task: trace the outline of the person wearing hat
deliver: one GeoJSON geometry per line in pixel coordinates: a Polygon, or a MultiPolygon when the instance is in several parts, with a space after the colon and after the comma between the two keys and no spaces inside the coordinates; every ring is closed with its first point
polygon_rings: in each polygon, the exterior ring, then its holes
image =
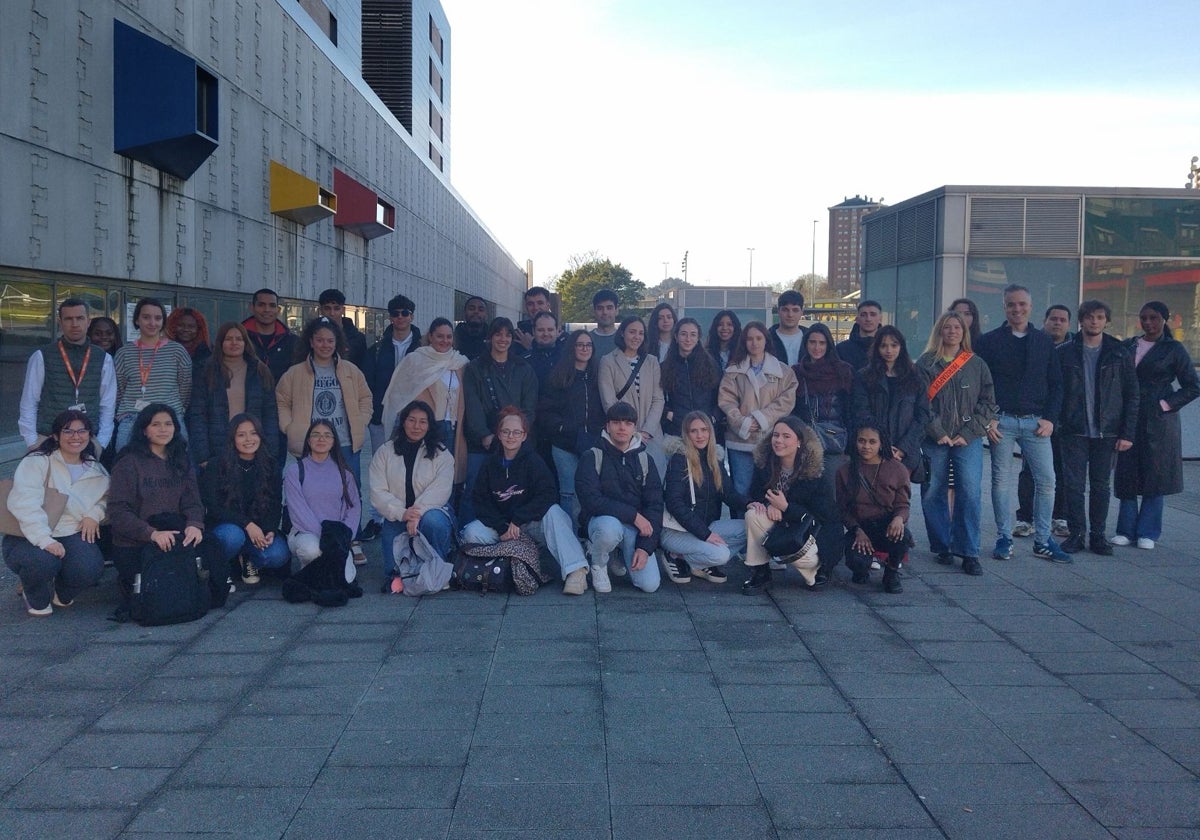
{"type": "Polygon", "coordinates": [[[580,522],[589,540],[589,560],[593,587],[598,594],[612,591],[608,571],[610,556],[616,552],[614,566],[622,575],[627,571],[634,586],[647,593],[655,592],[660,584],[659,564],[649,561],[657,549],[662,527],[663,503],[662,485],[656,468],[637,429],[638,413],[629,403],[616,402],[606,411],[606,425],[599,444],[581,455],[576,475],[576,494],[581,507],[580,522]]]}
{"type": "Polygon", "coordinates": [[[339,355],[352,363],[361,370],[365,370],[368,343],[365,336],[350,318],[345,317],[346,296],[340,290],[331,288],[323,291],[320,295],[318,301],[321,314],[339,322],[345,337],[346,347],[339,348],[339,355]]]}

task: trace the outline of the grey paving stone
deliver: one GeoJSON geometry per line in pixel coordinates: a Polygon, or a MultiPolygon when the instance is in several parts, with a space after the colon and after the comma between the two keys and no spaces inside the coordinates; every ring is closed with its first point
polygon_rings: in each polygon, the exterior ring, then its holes
{"type": "MultiPolygon", "coordinates": [[[[337,742],[327,760],[328,766],[436,766],[465,767],[472,744],[472,730],[465,728],[457,730],[432,730],[426,729],[396,730],[388,729],[347,731],[337,742]]],[[[526,741],[521,748],[531,746],[526,741]]],[[[602,743],[598,738],[595,743],[602,743]]]]}
{"type": "Polygon", "coordinates": [[[599,714],[601,707],[600,686],[521,686],[499,685],[489,683],[484,695],[481,711],[490,712],[512,712],[519,709],[523,713],[542,717],[547,720],[552,720],[560,713],[585,713],[599,714]]]}
{"type": "Polygon", "coordinates": [[[943,663],[985,663],[1030,664],[1034,662],[1031,656],[1005,641],[971,641],[943,640],[915,642],[913,646],[917,655],[939,666],[943,663]]]}
{"type": "Polygon", "coordinates": [[[1017,662],[941,662],[937,663],[937,670],[954,686],[1023,686],[1056,687],[1063,685],[1063,680],[1047,671],[1039,665],[1031,661],[1017,662]]]}
{"type": "Polygon", "coordinates": [[[599,662],[589,661],[552,660],[544,662],[511,662],[493,667],[490,677],[491,684],[522,686],[562,686],[599,685],[602,679],[599,662]]]}
{"type": "Polygon", "coordinates": [[[1160,674],[1088,674],[1066,676],[1064,680],[1083,696],[1095,700],[1137,700],[1167,698],[1195,699],[1195,692],[1170,677],[1160,674]]]}
{"type": "Polygon", "coordinates": [[[921,763],[1020,763],[1028,760],[1028,755],[1010,740],[1001,731],[990,725],[958,727],[952,722],[922,721],[901,728],[871,727],[871,733],[882,745],[889,758],[898,764],[921,763]]]}
{"type": "Polygon", "coordinates": [[[206,733],[172,733],[168,738],[159,733],[124,732],[116,733],[88,732],[72,739],[54,755],[54,760],[66,767],[153,767],[178,768],[206,737],[206,733]]]}
{"type": "Polygon", "coordinates": [[[508,596],[492,594],[452,593],[440,593],[435,596],[426,596],[419,599],[415,613],[422,615],[447,613],[456,615],[477,614],[500,614],[506,611],[509,601],[508,596]]]}
{"type": "Polygon", "coordinates": [[[766,809],[760,805],[711,805],[627,806],[619,803],[613,806],[613,840],[651,840],[655,838],[674,840],[680,838],[759,837],[772,836],[771,823],[766,809]]]}
{"type": "Polygon", "coordinates": [[[1122,648],[1153,664],[1175,662],[1195,662],[1200,661],[1200,646],[1194,638],[1176,641],[1172,637],[1144,640],[1146,641],[1121,641],[1122,648]]]}
{"type": "Polygon", "coordinates": [[[502,633],[490,660],[496,664],[512,664],[532,661],[537,662],[560,661],[600,662],[601,658],[595,639],[585,641],[574,639],[556,639],[553,644],[546,644],[544,640],[512,637],[502,633]]]}
{"type": "Polygon", "coordinates": [[[463,784],[459,791],[451,833],[453,837],[458,830],[475,832],[502,829],[522,832],[544,830],[559,832],[580,829],[607,829],[609,825],[608,797],[604,788],[596,784],[539,784],[535,786],[504,784],[463,784]],[[538,807],[529,807],[535,800],[538,807]]]}
{"type": "Polygon", "coordinates": [[[1117,650],[1102,652],[1064,652],[1060,653],[1046,652],[1035,654],[1035,660],[1052,673],[1060,675],[1077,674],[1153,673],[1158,670],[1152,665],[1125,651],[1117,650]]]}
{"type": "Polygon", "coordinates": [[[405,632],[399,638],[391,653],[416,653],[434,659],[452,653],[462,653],[473,654],[483,651],[489,651],[495,645],[497,637],[493,634],[475,637],[459,632],[425,632],[415,633],[405,632]]]}
{"type": "Polygon", "coordinates": [[[820,663],[831,675],[855,674],[878,675],[890,674],[907,675],[937,675],[935,668],[912,649],[898,651],[887,649],[846,650],[835,646],[821,649],[820,663]]]}
{"type": "Polygon", "coordinates": [[[1084,809],[1075,803],[1056,804],[1020,803],[1016,804],[984,804],[939,815],[939,820],[948,837],[965,840],[1028,840],[1032,838],[1070,838],[1074,840],[1110,840],[1112,835],[1084,809]]]}
{"type": "Polygon", "coordinates": [[[313,643],[294,646],[287,651],[283,662],[301,664],[322,663],[382,663],[392,643],[380,641],[355,642],[313,643]]]}
{"type": "Polygon", "coordinates": [[[608,729],[606,741],[608,758],[612,763],[638,764],[673,763],[738,763],[745,760],[743,749],[733,727],[690,727],[677,731],[634,729],[608,729]]]}
{"type": "Polygon", "coordinates": [[[1200,689],[1200,661],[1160,661],[1155,664],[1160,670],[1194,689],[1200,689]]]}
{"type": "Polygon", "coordinates": [[[941,699],[949,699],[956,696],[956,689],[941,674],[904,674],[838,673],[834,677],[837,688],[851,698],[856,699],[881,698],[906,698],[926,700],[941,699]]]}
{"type": "Polygon", "coordinates": [[[1023,632],[1011,632],[1005,635],[1019,648],[1029,653],[1039,655],[1049,653],[1083,652],[1088,653],[1117,653],[1121,650],[1117,645],[1091,632],[1082,630],[1078,632],[1069,632],[1046,635],[1041,633],[1023,632]]]}
{"type": "Polygon", "coordinates": [[[223,747],[197,750],[171,780],[172,787],[306,787],[312,785],[329,755],[329,748],[230,748],[223,747]]]}
{"type": "Polygon", "coordinates": [[[343,623],[315,622],[303,630],[295,640],[296,644],[303,646],[326,643],[371,642],[394,642],[401,633],[401,625],[393,620],[387,622],[365,622],[343,623]]]}
{"type": "Polygon", "coordinates": [[[265,680],[266,684],[277,686],[346,686],[355,684],[365,686],[384,670],[377,662],[327,663],[276,663],[271,669],[265,680]]]}
{"type": "Polygon", "coordinates": [[[623,696],[616,694],[606,694],[604,704],[604,724],[608,730],[633,730],[651,728],[669,731],[682,725],[691,726],[732,726],[725,702],[719,693],[713,688],[711,694],[674,696],[670,694],[623,696]]]}
{"type": "Polygon", "coordinates": [[[793,744],[806,745],[872,745],[872,739],[860,720],[851,712],[831,713],[794,711],[765,713],[734,711],[731,716],[741,742],[747,747],[756,744],[779,745],[793,744]]]}
{"type": "Polygon", "coordinates": [[[763,784],[891,784],[901,781],[900,777],[882,752],[873,745],[848,745],[826,746],[786,744],[747,744],[744,749],[756,779],[763,784]]]}
{"type": "Polygon", "coordinates": [[[1086,629],[1075,620],[1067,615],[1015,615],[991,614],[984,619],[990,628],[1003,633],[1026,634],[1030,633],[1051,634],[1068,634],[1081,632],[1086,629]]]}
{"type": "Polygon", "coordinates": [[[279,687],[264,687],[251,690],[240,698],[236,708],[238,714],[318,714],[331,711],[349,712],[369,693],[358,685],[343,686],[279,687]]]}
{"type": "Polygon", "coordinates": [[[733,684],[720,686],[721,695],[730,709],[751,712],[845,712],[851,707],[849,702],[831,685],[755,685],[733,684]]]}
{"type": "Polygon", "coordinates": [[[546,829],[523,829],[518,831],[478,830],[462,825],[454,825],[450,831],[446,840],[611,840],[612,836],[608,826],[583,829],[568,829],[564,830],[546,829]]]}
{"type": "Polygon", "coordinates": [[[1200,727],[1200,703],[1193,698],[1160,698],[1156,699],[1122,700],[1124,699],[1106,700],[1099,703],[1102,708],[1127,726],[1134,728],[1159,727],[1194,728],[1200,727]]]}
{"type": "Polygon", "coordinates": [[[256,675],[232,677],[210,676],[184,677],[152,677],[142,682],[132,689],[125,699],[131,701],[168,703],[198,701],[233,701],[245,692],[252,683],[256,675]]]}
{"type": "Polygon", "coordinates": [[[111,707],[126,694],[123,689],[75,689],[63,687],[52,689],[42,688],[36,683],[16,690],[0,701],[0,716],[21,716],[44,717],[48,715],[76,715],[83,716],[96,715],[111,707]]]}
{"type": "Polygon", "coordinates": [[[714,678],[718,684],[787,685],[816,685],[827,684],[829,679],[825,671],[814,662],[804,661],[783,662],[758,660],[752,656],[716,656],[709,654],[708,663],[714,678]]]}
{"type": "Polygon", "coordinates": [[[0,835],[9,840],[45,840],[49,838],[84,838],[95,839],[116,837],[130,817],[132,809],[92,808],[81,810],[53,810],[5,808],[0,809],[0,835]]]}
{"type": "Polygon", "coordinates": [[[1014,710],[1033,711],[1050,715],[1101,713],[1098,706],[1088,701],[1070,686],[1055,685],[1024,686],[1020,685],[959,685],[958,690],[975,704],[986,714],[1003,714],[1014,710]]]}
{"type": "Polygon", "coordinates": [[[255,676],[263,672],[266,668],[274,663],[275,657],[274,653],[204,654],[185,653],[174,657],[169,663],[155,672],[155,676],[164,677],[183,677],[187,678],[206,677],[255,676]]]}
{"type": "Polygon", "coordinates": [[[419,609],[404,626],[404,637],[429,633],[460,633],[475,640],[492,639],[500,632],[504,619],[503,614],[449,613],[436,613],[419,609]]]}
{"type": "Polygon", "coordinates": [[[199,788],[194,789],[167,789],[157,795],[140,809],[128,828],[129,833],[229,834],[244,837],[281,837],[306,796],[307,788],[199,788]]]}
{"type": "Polygon", "coordinates": [[[254,653],[276,653],[294,642],[291,635],[281,632],[245,631],[238,629],[230,629],[223,626],[213,632],[207,633],[187,649],[191,654],[231,654],[254,653]]]}
{"type": "Polygon", "coordinates": [[[321,770],[304,801],[305,806],[311,808],[368,808],[404,804],[418,804],[425,808],[451,808],[455,806],[455,800],[463,774],[462,767],[432,766],[329,766],[321,770]]]}
{"type": "Polygon", "coordinates": [[[169,704],[149,702],[122,702],[105,714],[93,725],[96,732],[208,732],[227,713],[228,708],[225,703],[192,701],[169,704]]]}
{"type": "Polygon", "coordinates": [[[720,695],[711,673],[687,673],[661,672],[650,668],[639,673],[605,671],[602,675],[604,698],[626,698],[640,696],[696,697],[719,697],[720,695]]]}
{"type": "Polygon", "coordinates": [[[723,806],[758,802],[757,784],[747,764],[742,762],[725,764],[705,763],[671,764],[609,764],[608,772],[611,800],[617,807],[653,805],[723,806]]]}
{"type": "Polygon", "coordinates": [[[859,828],[849,829],[826,828],[822,829],[786,830],[777,832],[777,840],[944,840],[945,834],[937,828],[930,827],[924,829],[902,828],[870,829],[859,828]]]}
{"type": "Polygon", "coordinates": [[[265,748],[320,747],[331,748],[346,727],[348,715],[331,713],[318,715],[232,715],[215,731],[206,746],[220,748],[265,748]]]}
{"type": "Polygon", "coordinates": [[[591,713],[573,712],[559,715],[556,719],[545,719],[539,716],[527,715],[514,715],[510,712],[481,713],[478,717],[473,736],[473,745],[597,744],[605,743],[604,718],[591,713]]]}
{"type": "Polygon", "coordinates": [[[975,764],[900,764],[897,769],[935,816],[983,804],[1064,803],[1071,799],[1059,784],[1033,762],[1007,764],[999,763],[975,764]]]}
{"type": "Polygon", "coordinates": [[[68,767],[55,762],[46,762],[33,770],[5,796],[5,804],[19,808],[131,808],[141,805],[144,799],[161,785],[173,771],[167,768],[81,767],[68,767]]]}
{"type": "Polygon", "coordinates": [[[399,802],[397,807],[352,808],[306,807],[299,810],[283,836],[283,840],[328,840],[333,837],[371,838],[417,840],[440,840],[446,837],[453,815],[453,809],[415,808],[403,808],[399,802]]]}
{"type": "Polygon", "coordinates": [[[464,784],[520,784],[566,782],[571,783],[606,783],[605,750],[599,745],[527,745],[472,745],[463,778],[464,784]]]}
{"type": "Polygon", "coordinates": [[[640,675],[649,672],[663,674],[707,674],[711,671],[706,657],[693,651],[667,650],[624,650],[602,649],[600,653],[600,664],[604,674],[631,674],[640,675]]]}
{"type": "Polygon", "coordinates": [[[468,701],[438,704],[431,702],[416,706],[408,699],[391,699],[384,701],[364,701],[357,706],[346,725],[346,730],[390,730],[401,731],[413,729],[443,729],[470,728],[476,719],[479,711],[479,703],[468,701]],[[420,714],[415,714],[414,709],[420,709],[420,714]]]}
{"type": "Polygon", "coordinates": [[[1157,784],[1183,782],[1195,778],[1187,769],[1152,745],[1147,744],[1134,734],[1128,733],[1122,738],[1093,738],[1070,744],[1055,744],[1033,743],[1021,745],[1026,753],[1054,778],[1065,784],[1077,782],[1097,782],[1109,779],[1138,780],[1157,784]]]}
{"type": "Polygon", "coordinates": [[[627,629],[623,631],[615,631],[602,634],[600,643],[602,648],[620,650],[650,651],[665,650],[701,651],[703,646],[692,630],[659,631],[643,630],[634,631],[627,629]]]}
{"type": "Polygon", "coordinates": [[[772,821],[777,829],[864,828],[928,828],[934,826],[934,822],[913,796],[907,787],[901,784],[864,784],[842,785],[774,784],[760,782],[760,789],[769,809],[772,821]]]}
{"type": "Polygon", "coordinates": [[[1154,728],[1141,728],[1136,732],[1158,748],[1167,756],[1180,764],[1195,775],[1200,776],[1200,729],[1154,728]]]}
{"type": "Polygon", "coordinates": [[[0,754],[8,752],[43,757],[48,755],[81,732],[91,723],[91,719],[82,715],[47,717],[43,719],[34,719],[21,716],[8,716],[0,717],[0,754]]]}

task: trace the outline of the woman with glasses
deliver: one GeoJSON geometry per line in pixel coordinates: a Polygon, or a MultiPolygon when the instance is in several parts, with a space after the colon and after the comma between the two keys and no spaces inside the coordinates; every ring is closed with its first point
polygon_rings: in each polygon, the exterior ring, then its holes
{"type": "Polygon", "coordinates": [[[411,401],[401,410],[389,445],[382,446],[373,456],[369,474],[372,503],[383,517],[381,543],[384,577],[383,591],[401,592],[403,588],[396,563],[395,540],[402,535],[414,536],[420,532],[443,559],[450,559],[454,522],[449,505],[454,483],[454,459],[440,442],[440,431],[431,405],[421,401],[411,401]]]}
{"type": "Polygon", "coordinates": [[[571,516],[572,522],[577,523],[579,511],[575,493],[575,477],[580,455],[595,445],[604,429],[605,415],[598,386],[597,363],[591,334],[585,330],[576,330],[568,338],[560,360],[548,377],[538,405],[537,421],[539,433],[550,440],[552,457],[558,478],[560,505],[571,516]]]}
{"type": "MultiPolygon", "coordinates": [[[[285,495],[292,528],[287,537],[288,548],[303,566],[320,556],[321,523],[325,520],[342,521],[354,534],[360,521],[361,507],[359,492],[353,473],[345,461],[336,430],[330,420],[318,419],[308,426],[299,460],[289,463],[283,474],[285,495]]],[[[346,580],[353,581],[356,576],[352,556],[347,555],[346,580]]]]}
{"type": "Polygon", "coordinates": [[[50,435],[18,463],[8,501],[8,509],[20,525],[20,533],[4,536],[2,546],[5,563],[20,579],[25,608],[31,616],[50,616],[54,606],[69,607],[78,592],[97,583],[103,571],[103,557],[97,542],[101,522],[105,517],[109,475],[96,459],[91,443],[92,424],[86,413],[70,409],[58,415],[52,423],[50,435]],[[53,523],[43,504],[48,486],[67,496],[65,506],[53,523]]]}
{"type": "Polygon", "coordinates": [[[569,516],[556,502],[557,497],[553,476],[540,456],[526,443],[529,429],[528,420],[521,410],[513,406],[507,406],[500,411],[496,431],[500,446],[481,469],[474,486],[474,506],[478,516],[462,529],[459,541],[464,544],[493,544],[525,535],[546,548],[559,564],[566,594],[579,595],[587,590],[587,562],[569,516]]]}

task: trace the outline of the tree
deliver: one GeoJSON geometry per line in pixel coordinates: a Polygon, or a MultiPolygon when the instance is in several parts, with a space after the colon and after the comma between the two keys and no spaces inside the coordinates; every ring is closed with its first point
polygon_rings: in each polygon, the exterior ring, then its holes
{"type": "Polygon", "coordinates": [[[634,279],[630,271],[606,258],[601,258],[595,251],[588,254],[572,256],[570,267],[556,278],[554,282],[560,298],[561,318],[568,322],[589,322],[593,320],[592,296],[605,287],[617,293],[621,309],[627,311],[636,310],[646,290],[642,282],[634,279]]]}
{"type": "Polygon", "coordinates": [[[655,286],[651,287],[646,290],[646,296],[656,298],[665,297],[668,292],[675,289],[684,288],[695,288],[696,285],[677,277],[671,277],[665,279],[655,286]]]}
{"type": "Polygon", "coordinates": [[[802,292],[807,303],[814,295],[814,281],[815,283],[815,297],[821,299],[828,298],[834,295],[826,277],[818,274],[805,273],[794,280],[787,288],[802,292]]]}

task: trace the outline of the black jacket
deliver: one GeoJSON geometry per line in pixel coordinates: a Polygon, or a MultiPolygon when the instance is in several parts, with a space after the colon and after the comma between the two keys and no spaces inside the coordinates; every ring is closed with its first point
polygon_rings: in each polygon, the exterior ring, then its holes
{"type": "Polygon", "coordinates": [[[562,344],[557,342],[549,348],[540,347],[535,343],[530,350],[520,353],[533,369],[539,385],[539,389],[544,386],[547,378],[559,360],[562,352],[562,344]]]}
{"type": "Polygon", "coordinates": [[[350,318],[342,317],[342,328],[347,344],[346,352],[343,357],[363,370],[368,349],[366,336],[361,332],[350,318]]]}
{"type": "Polygon", "coordinates": [[[894,392],[882,378],[870,385],[860,371],[854,380],[851,404],[851,426],[849,430],[848,445],[853,447],[855,430],[869,420],[882,424],[892,445],[905,453],[903,464],[912,474],[921,464],[921,444],[926,435],[926,428],[930,420],[930,406],[927,394],[928,383],[922,371],[914,366],[912,375],[916,378],[915,389],[904,389],[900,381],[894,381],[894,392]]]}
{"type": "MultiPolygon", "coordinates": [[[[192,394],[186,415],[189,449],[196,464],[202,464],[226,452],[229,421],[229,407],[227,390],[221,383],[219,374],[217,388],[209,387],[209,371],[211,366],[218,363],[213,356],[194,371],[192,394]]],[[[253,364],[247,364],[245,382],[244,411],[256,417],[262,423],[264,438],[262,446],[274,457],[279,450],[280,431],[274,389],[266,389],[253,364]]]]}
{"type": "MultiPolygon", "coordinates": [[[[1181,426],[1178,411],[1200,395],[1200,383],[1186,348],[1177,340],[1164,336],[1135,367],[1139,385],[1139,408],[1133,448],[1118,454],[1114,485],[1115,496],[1120,499],[1132,499],[1138,496],[1170,495],[1183,492],[1181,426]],[[1171,410],[1164,412],[1159,400],[1165,400],[1171,410]]],[[[1136,337],[1123,342],[1127,349],[1136,356],[1136,337]]]]}
{"type": "Polygon", "coordinates": [[[555,388],[548,382],[541,392],[537,412],[537,424],[540,435],[548,439],[552,445],[574,454],[581,454],[576,444],[581,440],[586,441],[589,448],[598,439],[605,426],[605,413],[599,393],[597,375],[587,376],[578,371],[573,382],[568,388],[555,388]]]}
{"type": "Polygon", "coordinates": [[[205,523],[210,526],[226,523],[231,523],[243,528],[252,521],[265,532],[276,532],[276,539],[282,539],[286,536],[278,533],[282,509],[282,484],[276,474],[263,474],[261,461],[255,461],[251,470],[244,473],[236,462],[231,470],[227,469],[228,465],[217,462],[211,463],[205,471],[200,484],[201,496],[205,509],[205,523]],[[234,484],[240,484],[240,503],[235,507],[232,497],[234,484]],[[260,500],[259,487],[266,487],[266,494],[260,500]]]}
{"type": "Polygon", "coordinates": [[[836,351],[840,359],[850,365],[856,373],[867,366],[869,349],[874,337],[864,337],[859,334],[859,327],[857,323],[852,327],[848,338],[836,344],[836,351]]]}
{"type": "Polygon", "coordinates": [[[668,464],[664,489],[664,508],[692,535],[705,541],[711,533],[710,524],[721,519],[723,503],[729,507],[731,514],[745,512],[747,499],[737,492],[729,475],[724,475],[721,490],[717,490],[712,473],[707,462],[706,450],[699,453],[703,481],[695,486],[695,503],[693,504],[690,486],[694,483],[689,476],[686,457],[683,452],[674,453],[668,464]]]}
{"type": "MultiPolygon", "coordinates": [[[[778,324],[771,326],[768,330],[770,344],[767,349],[780,361],[786,366],[789,365],[789,361],[785,346],[778,335],[778,324]]],[[[803,348],[804,342],[807,336],[807,331],[804,327],[800,327],[801,341],[801,350],[799,355],[803,356],[803,348]]]]}
{"type": "Polygon", "coordinates": [[[996,400],[1001,413],[1021,415],[1032,414],[1057,425],[1062,405],[1062,380],[1053,339],[1042,331],[1029,325],[1026,338],[1016,341],[1026,341],[1023,369],[1012,351],[1014,347],[1010,325],[1006,322],[982,335],[975,350],[988,366],[992,374],[996,400]]]}
{"type": "MultiPolygon", "coordinates": [[[[783,516],[783,521],[799,521],[806,512],[823,524],[839,522],[840,515],[836,507],[833,476],[825,473],[823,447],[815,431],[810,428],[803,428],[802,446],[795,469],[795,474],[785,493],[789,505],[783,516]]],[[[755,471],[747,499],[767,504],[766,494],[769,478],[767,467],[771,445],[770,436],[764,436],[754,451],[755,471]]]]}
{"type": "Polygon", "coordinates": [[[265,336],[258,332],[255,319],[251,316],[242,322],[250,336],[255,353],[267,364],[277,384],[294,361],[293,357],[298,336],[292,333],[280,322],[276,322],[273,335],[265,336]]]}
{"type": "Polygon", "coordinates": [[[541,457],[526,444],[509,465],[504,466],[502,453],[493,454],[481,467],[474,486],[473,496],[477,519],[502,535],[511,523],[520,527],[532,522],[540,522],[552,505],[558,503],[558,492],[553,475],[541,457]]]}
{"type": "Polygon", "coordinates": [[[499,375],[490,354],[465,365],[463,369],[464,411],[464,436],[470,453],[485,453],[481,440],[494,432],[495,425],[500,409],[510,405],[521,409],[530,421],[534,423],[538,397],[538,383],[532,367],[521,357],[509,353],[505,375],[499,375]]]}
{"type": "MultiPolygon", "coordinates": [[[[1096,426],[1101,437],[1135,440],[1139,407],[1139,388],[1133,362],[1133,353],[1114,337],[1104,333],[1097,365],[1093,407],[1096,426]]],[[[1074,338],[1060,344],[1056,350],[1063,379],[1063,406],[1055,432],[1070,435],[1088,435],[1082,337],[1077,333],[1074,338]]]]}
{"type": "Polygon", "coordinates": [[[597,447],[581,455],[576,475],[576,495],[581,507],[579,519],[582,527],[597,516],[613,516],[625,525],[633,526],[636,515],[640,512],[651,524],[654,532],[648,537],[637,536],[635,546],[652,555],[657,548],[662,526],[663,502],[662,485],[653,461],[645,451],[644,444],[635,436],[628,451],[622,452],[611,443],[606,431],[597,447]],[[601,468],[597,473],[597,451],[602,451],[601,468]]]}
{"type": "Polygon", "coordinates": [[[477,332],[465,322],[456,325],[454,332],[454,346],[457,351],[472,361],[487,353],[487,324],[481,325],[477,332]]]}
{"type": "Polygon", "coordinates": [[[661,430],[666,434],[682,436],[681,425],[684,417],[690,412],[696,410],[703,411],[711,418],[717,417],[717,390],[720,383],[720,376],[709,389],[700,388],[694,384],[691,363],[697,353],[708,352],[699,346],[687,357],[678,357],[672,363],[680,366],[674,388],[670,392],[664,388],[665,403],[661,430]]]}
{"type": "MultiPolygon", "coordinates": [[[[396,365],[397,361],[393,339],[394,329],[390,324],[385,330],[382,337],[367,350],[362,369],[372,396],[372,413],[371,424],[377,425],[382,422],[382,402],[396,365]]],[[[416,326],[411,326],[411,340],[406,353],[411,352],[421,345],[421,332],[416,326]]]]}

